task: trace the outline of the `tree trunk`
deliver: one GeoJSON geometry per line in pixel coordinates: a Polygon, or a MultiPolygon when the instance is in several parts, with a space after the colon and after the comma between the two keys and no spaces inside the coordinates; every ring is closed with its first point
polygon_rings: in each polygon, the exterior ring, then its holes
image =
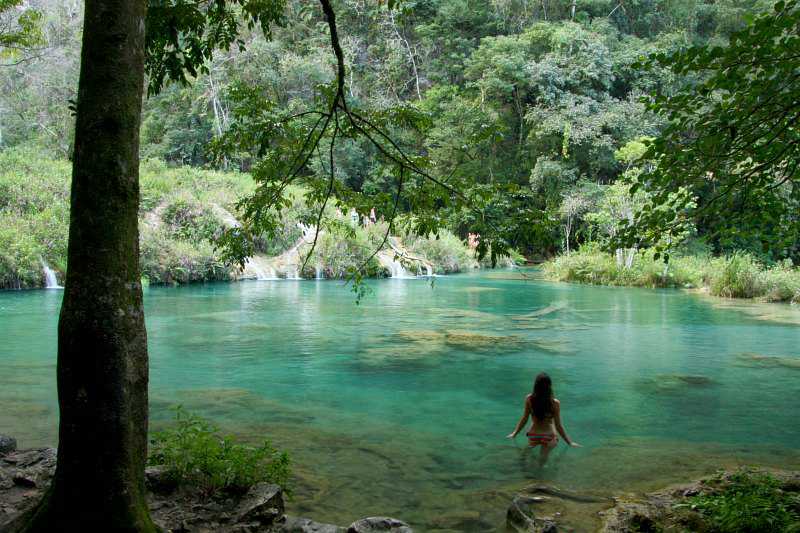
{"type": "Polygon", "coordinates": [[[138,256],[139,153],[139,128],[142,96],[146,0],[86,0],[85,11],[71,193],[71,206],[66,283],[58,330],[58,391],[60,418],[57,468],[52,485],[38,506],[14,524],[11,530],[28,532],[61,531],[155,532],[145,500],[144,475],[147,441],[147,412],[148,360],[138,256]]]}

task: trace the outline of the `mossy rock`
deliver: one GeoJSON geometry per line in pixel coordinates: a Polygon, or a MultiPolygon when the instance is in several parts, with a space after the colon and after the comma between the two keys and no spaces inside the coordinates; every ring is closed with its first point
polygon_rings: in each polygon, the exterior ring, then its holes
{"type": "Polygon", "coordinates": [[[639,387],[646,392],[665,393],[679,393],[687,390],[707,388],[716,385],[715,381],[707,376],[686,374],[662,374],[649,378],[642,379],[639,383],[639,387]]]}
{"type": "Polygon", "coordinates": [[[478,351],[512,351],[522,349],[526,344],[526,340],[520,336],[514,335],[501,335],[486,333],[482,333],[466,330],[447,330],[445,333],[445,344],[454,347],[465,350],[478,351]]]}
{"type": "Polygon", "coordinates": [[[774,368],[779,367],[800,370],[800,357],[782,356],[775,356],[746,352],[738,355],[737,359],[741,365],[762,368],[774,368]]]}

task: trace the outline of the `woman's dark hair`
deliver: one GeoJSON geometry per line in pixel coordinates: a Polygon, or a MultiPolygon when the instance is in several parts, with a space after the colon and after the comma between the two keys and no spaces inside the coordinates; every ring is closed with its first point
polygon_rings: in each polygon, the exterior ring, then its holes
{"type": "Polygon", "coordinates": [[[552,416],[554,410],[552,384],[551,379],[547,373],[543,372],[536,376],[531,400],[533,415],[540,420],[552,416]]]}

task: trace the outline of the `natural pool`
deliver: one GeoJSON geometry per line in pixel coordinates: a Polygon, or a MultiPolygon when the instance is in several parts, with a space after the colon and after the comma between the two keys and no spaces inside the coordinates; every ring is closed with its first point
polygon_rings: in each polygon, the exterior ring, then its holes
{"type": "MultiPolygon", "coordinates": [[[[678,291],[593,287],[526,280],[510,271],[435,278],[434,288],[424,279],[371,281],[374,292],[356,306],[352,291],[334,281],[268,281],[147,289],[145,294],[151,359],[151,412],[155,426],[172,417],[169,407],[179,403],[229,430],[251,438],[266,436],[293,455],[297,477],[290,512],[344,525],[361,516],[385,513],[405,519],[422,531],[435,529],[482,530],[500,526],[513,490],[536,480],[595,494],[654,488],[713,471],[716,467],[747,463],[800,468],[800,311],[784,306],[720,306],[720,301],[678,291]],[[524,438],[505,440],[521,413],[523,398],[540,369],[552,374],[568,431],[584,448],[560,447],[545,470],[539,470],[526,452],[524,438]]],[[[61,291],[0,292],[0,433],[16,436],[24,447],[56,444],[57,407],[55,385],[56,324],[61,291]]]]}

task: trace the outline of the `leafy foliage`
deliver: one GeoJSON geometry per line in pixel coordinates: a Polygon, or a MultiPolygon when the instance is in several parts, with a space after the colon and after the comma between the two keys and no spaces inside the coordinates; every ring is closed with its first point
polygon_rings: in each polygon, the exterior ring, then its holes
{"type": "Polygon", "coordinates": [[[800,130],[797,126],[800,113],[797,108],[800,91],[797,81],[800,70],[800,10],[794,1],[779,1],[771,12],[758,15],[744,28],[731,34],[728,45],[695,46],[669,54],[659,53],[642,64],[648,68],[668,68],[688,82],[676,94],[658,93],[648,107],[668,121],[666,128],[650,145],[644,157],[656,164],[633,189],[643,187],[653,192],[653,202],[639,217],[635,228],[629,228],[625,236],[628,242],[639,240],[649,244],[658,244],[659,236],[665,233],[675,236],[682,220],[688,217],[695,219],[700,230],[708,233],[720,249],[756,245],[770,260],[798,256],[800,239],[800,172],[800,130]],[[688,191],[688,195],[670,197],[681,189],[688,191]]]}
{"type": "Polygon", "coordinates": [[[237,443],[234,437],[221,435],[218,429],[209,422],[178,407],[176,411],[176,423],[174,428],[156,432],[152,437],[148,462],[152,465],[164,465],[168,476],[177,483],[193,486],[208,494],[220,491],[244,492],[252,485],[264,481],[279,484],[287,491],[291,473],[289,456],[284,452],[278,452],[267,440],[257,447],[237,443]]]}
{"type": "Polygon", "coordinates": [[[33,48],[42,44],[43,37],[41,28],[42,12],[29,6],[22,0],[0,0],[0,60],[4,59],[17,60],[33,48]]]}
{"type": "Polygon", "coordinates": [[[799,502],[797,494],[787,493],[780,489],[780,482],[772,476],[741,471],[731,475],[720,489],[702,493],[692,498],[690,502],[692,508],[702,513],[711,524],[711,530],[716,533],[755,533],[767,531],[786,533],[797,531],[800,527],[800,516],[797,511],[799,502]]]}
{"type": "Polygon", "coordinates": [[[208,73],[207,65],[216,50],[228,50],[232,44],[237,44],[240,50],[244,50],[244,43],[239,36],[242,30],[242,23],[250,30],[258,25],[266,37],[270,36],[270,24],[283,22],[284,0],[233,0],[209,2],[198,2],[183,0],[155,0],[148,3],[146,26],[146,71],[149,77],[148,94],[153,95],[159,92],[167,79],[188,84],[188,76],[195,77],[200,73],[208,73]]]}

